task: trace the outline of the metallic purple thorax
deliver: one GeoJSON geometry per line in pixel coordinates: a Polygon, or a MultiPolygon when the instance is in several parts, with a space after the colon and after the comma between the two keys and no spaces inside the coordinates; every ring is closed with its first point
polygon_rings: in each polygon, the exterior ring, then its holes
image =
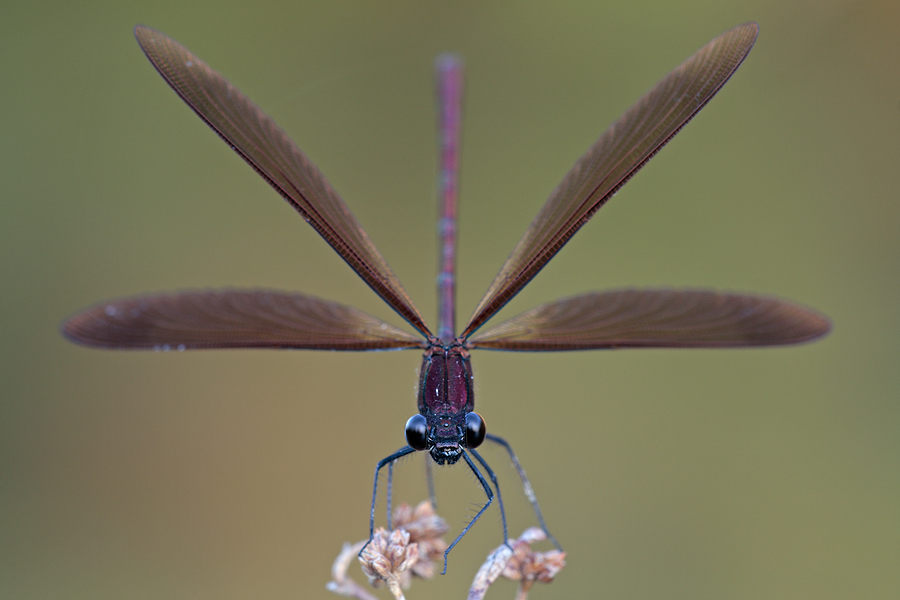
{"type": "Polygon", "coordinates": [[[466,414],[474,410],[474,396],[472,371],[468,352],[458,340],[446,347],[437,339],[425,352],[420,373],[418,408],[420,413],[426,417],[428,425],[428,440],[427,447],[433,459],[439,464],[453,464],[460,458],[466,437],[466,414]]]}

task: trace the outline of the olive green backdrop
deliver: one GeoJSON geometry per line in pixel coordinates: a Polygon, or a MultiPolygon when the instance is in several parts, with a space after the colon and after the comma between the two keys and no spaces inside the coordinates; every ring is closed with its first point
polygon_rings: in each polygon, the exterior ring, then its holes
{"type": "MultiPolygon", "coordinates": [[[[0,598],[145,599],[325,598],[330,565],[342,542],[365,538],[373,466],[402,444],[402,426],[415,409],[417,353],[354,354],[262,351],[217,351],[160,354],[96,351],[70,345],[57,334],[61,319],[96,300],[142,292],[232,286],[300,289],[398,321],[304,222],[184,106],[143,57],[130,31],[137,22],[159,28],[204,58],[270,113],[329,176],[429,319],[435,314],[435,127],[431,63],[437,52],[458,50],[467,62],[460,238],[460,320],[466,317],[551,189],[599,133],[655,82],[714,36],[745,20],[761,23],[759,42],[737,74],[699,116],[609,203],[504,312],[503,317],[561,295],[622,286],[691,286],[774,294],[815,307],[834,319],[833,334],[816,344],[784,349],[713,351],[631,351],[528,355],[481,353],[474,356],[479,408],[491,431],[509,438],[532,478],[551,529],[569,552],[568,567],[553,585],[534,590],[533,598],[897,598],[900,594],[900,286],[898,282],[900,159],[900,5],[896,1],[490,2],[184,2],[5,2],[0,29],[0,598]]],[[[449,575],[412,587],[409,598],[461,598],[486,553],[500,543],[499,516],[494,509],[451,556],[449,575]]],[[[472,475],[456,467],[436,472],[441,514],[457,529],[484,499],[472,475]]],[[[507,460],[490,453],[504,484],[515,535],[532,522],[507,460]]],[[[417,501],[425,496],[418,457],[397,468],[399,500],[417,501]]],[[[490,598],[512,597],[508,582],[490,591],[490,598]]]]}

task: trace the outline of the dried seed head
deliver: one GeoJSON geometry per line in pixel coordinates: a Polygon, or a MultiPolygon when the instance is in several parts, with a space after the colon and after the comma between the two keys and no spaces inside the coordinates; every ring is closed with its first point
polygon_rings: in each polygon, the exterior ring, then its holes
{"type": "Polygon", "coordinates": [[[393,522],[396,527],[393,531],[378,529],[370,542],[362,541],[352,546],[347,543],[334,563],[332,570],[332,581],[327,585],[327,589],[337,594],[362,600],[375,600],[373,596],[347,576],[347,569],[352,559],[363,548],[359,558],[364,573],[373,587],[379,587],[383,582],[387,584],[395,598],[403,598],[402,589],[408,589],[413,576],[428,578],[433,576],[435,569],[432,561],[443,554],[448,545],[441,538],[449,529],[444,520],[437,515],[427,500],[413,508],[403,503],[393,512],[393,522]]]}
{"type": "Polygon", "coordinates": [[[473,581],[469,591],[468,600],[481,600],[489,588],[499,576],[520,582],[517,599],[524,600],[527,596],[529,590],[535,581],[550,582],[565,565],[565,553],[557,550],[546,552],[532,552],[530,545],[547,539],[546,533],[539,528],[530,528],[508,546],[502,545],[490,553],[473,581]]]}
{"type": "Polygon", "coordinates": [[[378,600],[377,598],[356,582],[347,576],[347,571],[352,560],[357,557],[360,551],[365,544],[365,540],[351,546],[348,542],[344,544],[341,552],[333,563],[332,570],[332,580],[326,585],[326,589],[336,594],[360,600],[378,600]]]}
{"type": "Polygon", "coordinates": [[[513,554],[503,571],[502,576],[508,579],[520,582],[519,598],[524,598],[528,591],[535,581],[550,583],[565,565],[565,553],[558,550],[553,550],[546,552],[536,552],[531,549],[531,543],[545,540],[546,536],[540,528],[531,528],[522,534],[520,538],[512,542],[513,554]]]}
{"type": "Polygon", "coordinates": [[[435,513],[430,502],[424,500],[413,509],[408,505],[402,504],[394,510],[394,523],[398,530],[404,530],[409,533],[410,543],[417,543],[419,558],[411,567],[412,574],[424,578],[431,578],[434,574],[434,560],[442,556],[447,547],[447,543],[440,537],[450,530],[445,521],[435,513]]]}
{"type": "Polygon", "coordinates": [[[513,554],[513,550],[505,544],[500,546],[490,553],[476,575],[470,587],[467,600],[481,600],[484,596],[489,588],[502,573],[505,567],[513,554]]]}
{"type": "Polygon", "coordinates": [[[362,552],[359,557],[363,570],[373,587],[378,587],[382,581],[386,582],[393,595],[398,599],[403,598],[401,589],[409,586],[411,575],[409,568],[419,560],[418,544],[410,542],[410,534],[404,530],[400,529],[389,532],[383,529],[378,529],[369,545],[362,552]]]}
{"type": "Polygon", "coordinates": [[[443,519],[437,515],[429,501],[422,501],[413,510],[408,504],[402,504],[394,510],[394,524],[397,529],[404,529],[409,532],[411,541],[416,542],[438,538],[448,532],[449,528],[443,519]]]}

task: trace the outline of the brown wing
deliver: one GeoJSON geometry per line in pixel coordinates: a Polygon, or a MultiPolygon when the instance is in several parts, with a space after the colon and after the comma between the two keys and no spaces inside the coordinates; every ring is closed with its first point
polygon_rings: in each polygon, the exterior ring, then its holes
{"type": "Polygon", "coordinates": [[[316,167],[277,124],[228,81],[181,45],[156,30],[140,25],[133,30],[141,47],[156,69],[187,104],[291,204],[378,295],[427,338],[430,333],[423,319],[399,281],[345,204],[316,167]]]}
{"type": "Polygon", "coordinates": [[[736,70],[752,47],[758,32],[758,26],[753,22],[735,28],[713,40],[667,76],[611,126],[578,161],[553,192],[501,269],[478,306],[461,337],[466,338],[479,328],[529,282],[595,212],[681,128],[706,104],[736,70]]]}
{"type": "Polygon", "coordinates": [[[524,351],[580,350],[624,347],[701,348],[782,345],[810,341],[830,331],[829,319],[812,310],[783,300],[765,297],[692,290],[622,290],[590,293],[546,304],[517,316],[470,338],[467,345],[471,348],[524,351]]]}
{"type": "Polygon", "coordinates": [[[208,348],[281,348],[347,350],[367,350],[421,348],[423,343],[420,338],[351,307],[301,294],[259,290],[188,291],[165,295],[146,295],[100,303],[73,316],[63,324],[62,332],[70,340],[87,346],[128,349],[177,350],[208,348]]]}

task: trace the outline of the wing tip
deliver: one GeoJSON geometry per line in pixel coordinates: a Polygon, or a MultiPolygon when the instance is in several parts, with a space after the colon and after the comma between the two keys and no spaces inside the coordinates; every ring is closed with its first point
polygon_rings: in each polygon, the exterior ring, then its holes
{"type": "Polygon", "coordinates": [[[138,23],[133,28],[133,34],[141,46],[155,34],[160,34],[160,32],[154,28],[138,23]]]}
{"type": "Polygon", "coordinates": [[[97,331],[86,324],[86,321],[89,317],[92,311],[89,309],[64,320],[59,327],[59,332],[64,339],[79,346],[95,348],[108,348],[116,346],[100,336],[96,335],[97,331]]]}
{"type": "Polygon", "coordinates": [[[79,331],[76,325],[77,315],[66,319],[60,323],[58,330],[61,336],[68,341],[76,344],[83,345],[86,343],[84,337],[80,335],[79,331]]]}
{"type": "Polygon", "coordinates": [[[111,335],[110,328],[112,324],[111,320],[117,311],[116,306],[116,301],[106,301],[96,303],[64,319],[59,327],[59,332],[63,338],[72,343],[83,347],[113,349],[130,347],[111,335]]]}
{"type": "Polygon", "coordinates": [[[803,318],[803,322],[799,326],[798,339],[785,343],[792,344],[799,344],[808,343],[824,337],[830,333],[833,328],[833,322],[825,315],[807,307],[797,306],[803,318]]]}

